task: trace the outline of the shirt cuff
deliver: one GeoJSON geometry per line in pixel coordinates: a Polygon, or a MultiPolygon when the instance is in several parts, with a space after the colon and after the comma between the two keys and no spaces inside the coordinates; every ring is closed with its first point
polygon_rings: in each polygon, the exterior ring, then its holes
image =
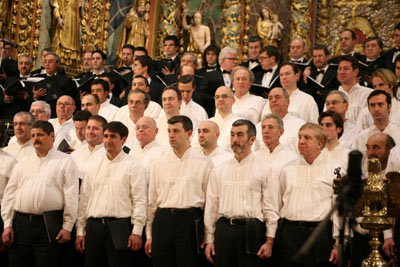
{"type": "Polygon", "coordinates": [[[86,236],[86,233],[85,228],[77,227],[76,230],[76,236],[86,236]]]}
{"type": "Polygon", "coordinates": [[[387,229],[389,230],[385,230],[383,231],[384,239],[391,238],[392,238],[393,234],[391,229],[387,229]]]}
{"type": "Polygon", "coordinates": [[[71,232],[73,228],[74,224],[75,223],[65,222],[64,222],[62,227],[63,229],[68,231],[71,232]]]}
{"type": "Polygon", "coordinates": [[[8,221],[4,221],[4,229],[8,227],[12,227],[12,220],[6,220],[8,221]]]}
{"type": "Polygon", "coordinates": [[[205,238],[205,242],[206,244],[213,243],[214,241],[214,235],[212,234],[206,234],[205,238]]]}
{"type": "Polygon", "coordinates": [[[133,229],[132,230],[132,234],[136,234],[137,235],[142,236],[142,234],[144,226],[140,225],[134,225],[133,229]]]}
{"type": "Polygon", "coordinates": [[[267,231],[266,236],[268,237],[275,238],[276,231],[277,229],[277,225],[275,224],[273,225],[268,225],[267,227],[267,231]]]}

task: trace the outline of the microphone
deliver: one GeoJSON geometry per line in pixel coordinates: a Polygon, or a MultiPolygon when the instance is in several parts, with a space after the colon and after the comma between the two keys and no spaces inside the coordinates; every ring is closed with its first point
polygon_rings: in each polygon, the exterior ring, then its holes
{"type": "Polygon", "coordinates": [[[348,182],[349,190],[345,196],[351,205],[353,206],[355,205],[362,194],[362,190],[363,184],[361,179],[362,175],[362,170],[361,166],[362,162],[362,157],[363,157],[361,152],[357,150],[354,150],[349,153],[348,172],[347,170],[348,182]]]}
{"type": "Polygon", "coordinates": [[[1,42],[3,43],[3,47],[4,49],[5,45],[10,45],[15,48],[19,47],[18,46],[17,44],[8,40],[4,39],[0,39],[0,43],[1,42]]]}

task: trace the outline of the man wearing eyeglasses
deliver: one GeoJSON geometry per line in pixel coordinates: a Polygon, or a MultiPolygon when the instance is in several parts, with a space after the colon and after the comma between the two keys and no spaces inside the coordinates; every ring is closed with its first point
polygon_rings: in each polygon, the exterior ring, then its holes
{"type": "Polygon", "coordinates": [[[200,92],[206,93],[214,97],[215,92],[217,88],[224,85],[228,87],[232,86],[230,77],[230,73],[237,64],[237,60],[238,54],[237,49],[229,47],[224,47],[221,51],[219,55],[219,60],[220,68],[218,68],[214,71],[208,72],[204,75],[204,79],[203,83],[199,89],[200,92]]]}
{"type": "Polygon", "coordinates": [[[13,120],[14,131],[17,141],[11,144],[4,148],[4,151],[11,155],[18,160],[30,153],[33,152],[33,148],[31,138],[31,129],[32,125],[35,120],[33,116],[28,112],[21,111],[15,114],[13,120]]]}
{"type": "Polygon", "coordinates": [[[63,95],[57,100],[56,107],[56,111],[57,117],[49,120],[49,122],[53,125],[54,129],[55,135],[54,147],[57,149],[59,145],[64,139],[68,142],[70,139],[69,132],[74,129],[73,114],[76,108],[74,99],[67,95],[63,95]]]}
{"type": "Polygon", "coordinates": [[[278,63],[280,55],[278,49],[273,46],[266,46],[261,50],[259,59],[262,70],[263,71],[255,73],[255,84],[261,85],[261,86],[265,87],[265,90],[261,92],[255,91],[253,86],[251,90],[252,93],[266,98],[271,88],[277,87],[281,87],[279,76],[279,70],[278,63]]]}

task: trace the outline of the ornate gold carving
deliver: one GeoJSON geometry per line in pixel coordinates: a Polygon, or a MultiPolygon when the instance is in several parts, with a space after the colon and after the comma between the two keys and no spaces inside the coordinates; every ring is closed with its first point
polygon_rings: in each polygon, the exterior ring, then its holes
{"type": "Polygon", "coordinates": [[[164,57],[162,51],[163,51],[162,47],[164,38],[168,35],[174,35],[179,36],[178,21],[179,20],[178,15],[178,11],[179,7],[175,0],[161,0],[161,9],[162,11],[160,15],[160,20],[159,25],[157,42],[158,46],[156,50],[157,50],[156,57],[164,57]]]}
{"type": "Polygon", "coordinates": [[[250,28],[250,10],[251,0],[245,0],[245,10],[244,29],[243,44],[242,48],[241,61],[247,61],[248,59],[248,45],[250,28]]]}
{"type": "MultiPolygon", "coordinates": [[[[222,36],[220,47],[227,47],[227,46],[235,48],[239,50],[240,48],[241,41],[240,39],[242,27],[241,20],[242,22],[242,6],[241,1],[235,0],[226,0],[223,11],[222,36]]],[[[239,54],[240,56],[240,51],[239,54]]]]}
{"type": "Polygon", "coordinates": [[[109,11],[110,7],[110,0],[88,0],[85,4],[85,13],[84,17],[82,21],[82,39],[83,47],[84,51],[92,51],[98,49],[104,51],[106,50],[106,47],[108,35],[108,30],[110,15],[109,11]]]}
{"type": "Polygon", "coordinates": [[[290,26],[290,40],[297,38],[303,39],[306,44],[306,47],[310,47],[311,20],[312,0],[297,0],[293,1],[290,8],[292,17],[292,22],[290,26]]]}
{"type": "Polygon", "coordinates": [[[40,30],[40,19],[42,11],[42,0],[15,0],[13,5],[12,24],[12,36],[14,36],[14,40],[18,45],[17,52],[18,56],[23,55],[30,55],[34,60],[37,56],[38,45],[40,30]]]}
{"type": "MultiPolygon", "coordinates": [[[[343,30],[347,27],[361,31],[363,35],[370,36],[366,34],[379,36],[382,40],[385,48],[391,47],[393,43],[393,35],[394,27],[400,19],[400,4],[396,1],[378,1],[362,0],[358,1],[334,0],[330,1],[326,0],[321,0],[318,4],[318,13],[317,42],[327,45],[329,50],[333,53],[336,51],[340,33],[343,30]],[[362,29],[359,28],[361,24],[362,29]]],[[[365,36],[359,36],[361,42],[365,36]]]]}

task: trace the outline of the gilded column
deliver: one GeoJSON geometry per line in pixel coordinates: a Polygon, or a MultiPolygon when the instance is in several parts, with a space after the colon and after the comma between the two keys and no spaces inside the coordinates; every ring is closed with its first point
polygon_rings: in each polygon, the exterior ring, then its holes
{"type": "Polygon", "coordinates": [[[221,32],[222,33],[221,38],[221,42],[220,46],[221,48],[229,46],[230,47],[235,48],[239,50],[239,55],[241,55],[240,46],[241,48],[242,17],[243,18],[242,6],[242,2],[237,0],[226,0],[224,7],[222,14],[223,14],[223,20],[221,32]]]}
{"type": "Polygon", "coordinates": [[[290,27],[290,41],[296,38],[300,38],[304,40],[306,44],[306,47],[310,47],[310,39],[311,29],[311,23],[312,15],[311,17],[312,4],[312,0],[293,0],[291,4],[291,16],[292,21],[290,27]]]}
{"type": "Polygon", "coordinates": [[[160,5],[161,5],[160,19],[159,21],[158,34],[157,43],[158,47],[156,49],[156,57],[164,57],[163,52],[162,46],[164,38],[168,35],[173,35],[180,36],[179,31],[178,25],[179,19],[179,0],[162,0],[160,5]]]}

